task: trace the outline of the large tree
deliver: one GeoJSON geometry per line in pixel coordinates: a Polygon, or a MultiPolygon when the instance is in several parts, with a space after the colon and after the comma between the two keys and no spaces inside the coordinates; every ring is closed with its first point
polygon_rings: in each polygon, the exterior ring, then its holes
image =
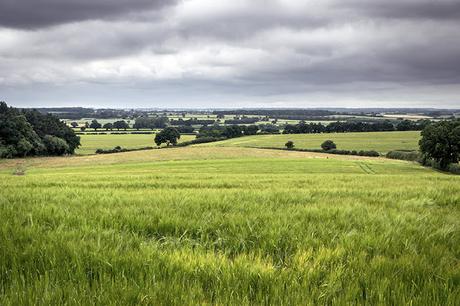
{"type": "Polygon", "coordinates": [[[113,127],[117,129],[118,130],[123,129],[125,130],[130,127],[129,126],[124,120],[119,120],[121,121],[116,121],[113,123],[113,127]]]}
{"type": "Polygon", "coordinates": [[[422,137],[419,143],[421,152],[424,154],[425,158],[432,159],[437,163],[441,169],[446,169],[450,163],[458,163],[460,156],[460,120],[455,120],[453,121],[442,121],[437,123],[433,123],[424,128],[421,133],[422,137]]]}
{"type": "Polygon", "coordinates": [[[157,133],[155,137],[154,141],[159,147],[162,143],[166,143],[168,147],[170,144],[175,145],[177,144],[177,140],[180,139],[180,134],[176,128],[172,127],[168,127],[157,133]]]}
{"type": "Polygon", "coordinates": [[[93,130],[97,130],[97,129],[102,127],[102,125],[95,119],[93,120],[92,121],[89,127],[95,129],[93,130]]]}

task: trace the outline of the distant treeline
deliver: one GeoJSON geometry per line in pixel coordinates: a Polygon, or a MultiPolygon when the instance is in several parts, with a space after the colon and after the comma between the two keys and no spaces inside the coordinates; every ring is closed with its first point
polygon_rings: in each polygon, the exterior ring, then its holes
{"type": "Polygon", "coordinates": [[[54,115],[60,119],[79,120],[83,118],[107,119],[112,118],[121,118],[119,119],[135,118],[146,114],[145,112],[137,110],[129,110],[107,109],[97,109],[77,107],[64,107],[62,108],[37,108],[36,110],[43,114],[50,113],[54,115]]]}
{"type": "Polygon", "coordinates": [[[201,125],[211,125],[215,123],[215,120],[209,119],[201,119],[191,118],[186,120],[179,118],[181,119],[173,120],[175,119],[170,120],[170,124],[173,126],[182,126],[201,125]]]}
{"type": "Polygon", "coordinates": [[[285,126],[283,134],[292,134],[315,133],[332,133],[355,132],[365,132],[388,131],[400,131],[421,130],[431,122],[428,120],[420,120],[415,122],[413,121],[406,120],[394,122],[387,120],[379,122],[333,122],[327,125],[324,125],[320,123],[307,123],[303,122],[293,125],[289,124],[285,126]]]}
{"type": "Polygon", "coordinates": [[[217,125],[203,126],[199,129],[199,133],[197,134],[197,138],[207,137],[222,138],[232,138],[251,135],[262,134],[280,134],[279,128],[273,124],[262,124],[260,125],[229,125],[225,126],[217,125]]]}
{"type": "Polygon", "coordinates": [[[149,117],[143,116],[135,119],[135,124],[134,122],[133,128],[138,129],[146,128],[150,129],[165,128],[170,120],[166,117],[149,117]]]}
{"type": "Polygon", "coordinates": [[[243,118],[233,119],[229,119],[225,120],[225,124],[252,124],[257,122],[261,120],[260,118],[256,117],[241,117],[243,118]]]}
{"type": "Polygon", "coordinates": [[[68,127],[56,117],[50,114],[43,114],[35,110],[20,110],[12,107],[8,107],[5,102],[0,102],[0,158],[6,158],[44,155],[54,155],[73,154],[75,150],[80,144],[80,138],[76,135],[72,129],[68,127]]]}
{"type": "Polygon", "coordinates": [[[249,115],[266,116],[274,118],[274,117],[287,116],[311,116],[315,117],[320,116],[329,116],[339,114],[336,112],[326,110],[306,109],[255,109],[251,110],[247,109],[238,109],[236,110],[214,111],[213,110],[213,114],[218,115],[232,115],[236,114],[243,115],[249,115]]]}
{"type": "Polygon", "coordinates": [[[247,135],[256,135],[259,129],[256,125],[243,126],[237,125],[220,126],[218,125],[213,125],[211,126],[202,126],[199,131],[197,138],[205,137],[222,138],[232,138],[239,137],[247,135]]]}

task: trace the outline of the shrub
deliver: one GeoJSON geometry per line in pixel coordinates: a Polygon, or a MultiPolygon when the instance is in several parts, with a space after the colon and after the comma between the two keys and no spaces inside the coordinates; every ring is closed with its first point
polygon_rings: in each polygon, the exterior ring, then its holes
{"type": "Polygon", "coordinates": [[[386,156],[387,158],[394,159],[412,161],[418,161],[421,157],[419,152],[415,151],[391,151],[386,154],[386,156]]]}
{"type": "Polygon", "coordinates": [[[289,140],[289,141],[286,142],[285,145],[287,149],[293,149],[295,145],[294,146],[294,142],[289,140]]]}
{"type": "Polygon", "coordinates": [[[362,150],[358,152],[358,155],[361,156],[378,157],[381,155],[376,151],[373,150],[367,151],[362,150]]]}
{"type": "Polygon", "coordinates": [[[460,174],[460,165],[458,164],[451,163],[451,165],[450,163],[447,169],[448,171],[454,174],[460,174]]]}
{"type": "Polygon", "coordinates": [[[331,149],[336,149],[336,144],[331,140],[327,140],[325,141],[321,144],[321,148],[326,151],[333,150],[331,149]]]}
{"type": "Polygon", "coordinates": [[[155,149],[152,147],[146,147],[129,149],[120,147],[121,146],[117,146],[112,149],[102,149],[100,148],[95,151],[96,154],[108,154],[124,152],[139,151],[144,150],[148,150],[155,149]]]}

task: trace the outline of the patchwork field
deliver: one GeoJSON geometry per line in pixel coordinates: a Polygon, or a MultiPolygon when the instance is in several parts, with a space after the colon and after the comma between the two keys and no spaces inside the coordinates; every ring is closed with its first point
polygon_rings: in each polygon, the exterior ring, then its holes
{"type": "Polygon", "coordinates": [[[375,150],[381,153],[385,153],[392,150],[417,150],[420,137],[420,131],[404,131],[402,132],[380,132],[358,133],[341,133],[319,134],[303,134],[259,135],[236,138],[214,143],[203,144],[202,146],[228,146],[251,147],[269,147],[284,148],[287,141],[290,140],[294,142],[296,148],[311,149],[319,149],[322,142],[329,139],[335,142],[338,149],[351,150],[375,150]]]}
{"type": "MultiPolygon", "coordinates": [[[[81,139],[81,147],[77,149],[76,153],[84,155],[87,154],[94,154],[97,149],[111,149],[117,146],[130,149],[146,147],[155,147],[154,139],[155,135],[153,134],[108,134],[104,135],[79,135],[81,139]]],[[[191,140],[195,138],[195,136],[186,135],[182,135],[178,142],[184,141],[191,140]]]]}
{"type": "Polygon", "coordinates": [[[460,299],[460,177],[439,173],[413,163],[382,159],[232,147],[203,147],[199,146],[91,156],[10,160],[0,162],[0,300],[2,305],[15,304],[117,304],[126,305],[143,304],[166,305],[216,304],[252,305],[257,304],[394,304],[456,305],[460,299]],[[13,175],[20,168],[26,175],[13,175]]]}

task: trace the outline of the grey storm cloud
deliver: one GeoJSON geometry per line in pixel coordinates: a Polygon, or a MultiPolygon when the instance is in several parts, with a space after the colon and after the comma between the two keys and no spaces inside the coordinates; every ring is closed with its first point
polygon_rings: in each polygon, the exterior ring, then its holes
{"type": "Polygon", "coordinates": [[[444,0],[431,1],[425,0],[334,0],[312,1],[278,0],[239,0],[222,2],[213,0],[148,1],[30,0],[2,0],[0,6],[0,90],[5,96],[0,98],[18,103],[97,104],[108,106],[184,106],[208,106],[221,107],[238,100],[242,105],[291,106],[302,107],[327,105],[336,106],[402,106],[432,106],[459,107],[460,83],[460,1],[444,0]]]}
{"type": "Polygon", "coordinates": [[[172,1],[162,0],[2,0],[0,3],[0,25],[15,28],[22,28],[31,29],[50,26],[64,23],[95,19],[104,19],[122,16],[135,12],[157,9],[172,3],[172,1]]]}

